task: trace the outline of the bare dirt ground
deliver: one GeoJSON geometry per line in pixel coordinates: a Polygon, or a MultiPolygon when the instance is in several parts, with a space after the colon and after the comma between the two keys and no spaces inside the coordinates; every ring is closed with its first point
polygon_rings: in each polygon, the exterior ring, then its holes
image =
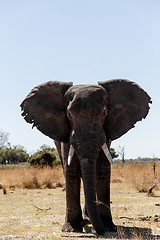
{"type": "MultiPolygon", "coordinates": [[[[2,190],[0,192],[0,239],[68,239],[95,239],[96,237],[91,233],[89,225],[82,233],[65,233],[61,231],[62,226],[65,218],[65,192],[60,188],[56,189],[33,189],[35,190],[24,189],[8,190],[6,195],[3,195],[2,190]]],[[[111,204],[113,220],[116,225],[118,225],[118,233],[106,233],[102,238],[111,239],[160,239],[160,190],[156,191],[156,197],[148,197],[146,193],[137,193],[137,191],[133,189],[129,189],[124,183],[112,183],[111,188],[111,204]]],[[[84,201],[83,189],[82,194],[81,202],[83,206],[84,201]]]]}

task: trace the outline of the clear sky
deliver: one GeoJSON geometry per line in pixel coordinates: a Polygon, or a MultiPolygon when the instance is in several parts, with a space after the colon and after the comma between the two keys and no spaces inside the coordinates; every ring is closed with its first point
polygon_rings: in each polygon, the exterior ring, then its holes
{"type": "Polygon", "coordinates": [[[22,144],[29,152],[37,150],[43,143],[52,146],[53,141],[25,122],[21,116],[20,104],[33,87],[48,80],[71,81],[75,84],[95,84],[99,80],[103,81],[115,78],[124,78],[137,82],[151,97],[153,102],[150,112],[146,119],[141,122],[137,123],[135,128],[119,139],[113,142],[112,147],[116,148],[125,146],[125,158],[150,157],[160,157],[160,47],[160,0],[154,0],[72,0],[0,0],[0,108],[1,112],[0,117],[0,129],[9,133],[9,140],[12,145],[22,144]]]}

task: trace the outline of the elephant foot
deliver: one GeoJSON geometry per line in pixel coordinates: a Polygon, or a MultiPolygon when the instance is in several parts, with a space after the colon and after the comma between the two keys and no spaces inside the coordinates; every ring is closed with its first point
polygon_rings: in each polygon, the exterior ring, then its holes
{"type": "Polygon", "coordinates": [[[117,232],[117,226],[113,224],[113,225],[109,227],[105,227],[104,230],[105,231],[101,233],[97,233],[95,229],[92,227],[91,229],[91,233],[95,235],[96,235],[97,239],[99,237],[103,237],[104,236],[106,232],[117,232]]]}
{"type": "Polygon", "coordinates": [[[81,223],[82,227],[84,227],[92,223],[90,222],[89,218],[84,218],[86,219],[83,219],[81,223]]]}
{"type": "Polygon", "coordinates": [[[86,204],[83,211],[83,219],[81,223],[82,225],[82,227],[84,227],[90,224],[91,224],[91,222],[89,218],[86,206],[86,204]]]}
{"type": "Polygon", "coordinates": [[[63,225],[62,230],[64,232],[83,232],[83,229],[81,225],[73,226],[68,222],[67,222],[63,225]]]}
{"type": "Polygon", "coordinates": [[[117,227],[112,221],[112,224],[108,226],[105,226],[105,232],[117,232],[117,227]]]}

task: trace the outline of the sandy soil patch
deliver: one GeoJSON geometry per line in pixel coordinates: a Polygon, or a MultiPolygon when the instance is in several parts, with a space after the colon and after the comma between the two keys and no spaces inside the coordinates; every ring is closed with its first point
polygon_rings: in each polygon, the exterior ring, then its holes
{"type": "MultiPolygon", "coordinates": [[[[24,189],[8,190],[6,196],[0,191],[0,239],[85,239],[92,239],[97,238],[91,233],[89,225],[82,233],[63,233],[61,230],[65,217],[65,193],[61,188],[56,189],[33,189],[35,190],[24,189]]],[[[160,239],[160,190],[156,192],[157,197],[148,197],[146,193],[137,193],[137,190],[127,188],[124,183],[112,183],[111,188],[111,204],[113,219],[115,224],[118,225],[118,233],[106,233],[103,238],[112,239],[160,239]]],[[[84,204],[83,188],[81,201],[82,205],[84,204]]]]}

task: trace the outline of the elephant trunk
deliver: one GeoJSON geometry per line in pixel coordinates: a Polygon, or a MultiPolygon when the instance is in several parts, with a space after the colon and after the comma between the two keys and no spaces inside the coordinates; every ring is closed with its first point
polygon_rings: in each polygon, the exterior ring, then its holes
{"type": "Polygon", "coordinates": [[[86,126],[88,126],[88,131],[86,130],[85,132],[85,128],[84,124],[83,127],[75,128],[71,135],[70,142],[71,146],[69,152],[68,164],[70,164],[73,153],[74,150],[80,162],[82,176],[84,187],[85,201],[88,215],[93,226],[93,227],[98,235],[103,235],[105,232],[103,223],[99,214],[97,205],[96,186],[96,166],[98,157],[102,147],[106,141],[106,137],[104,132],[103,129],[99,128],[94,125],[94,129],[92,128],[86,124],[86,126]],[[95,127],[97,131],[94,131],[95,127]]]}
{"type": "Polygon", "coordinates": [[[80,162],[82,174],[82,176],[84,187],[85,198],[87,210],[90,220],[95,230],[98,235],[103,235],[105,232],[103,224],[99,215],[97,207],[96,190],[96,161],[93,161],[93,159],[82,159],[80,162]]]}

